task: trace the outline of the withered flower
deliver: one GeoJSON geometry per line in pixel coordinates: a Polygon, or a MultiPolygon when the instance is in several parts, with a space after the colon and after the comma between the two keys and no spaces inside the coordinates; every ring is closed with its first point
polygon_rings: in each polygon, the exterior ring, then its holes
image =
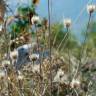
{"type": "Polygon", "coordinates": [[[39,5],[40,0],[33,0],[33,4],[37,5],[38,3],[39,5]]]}

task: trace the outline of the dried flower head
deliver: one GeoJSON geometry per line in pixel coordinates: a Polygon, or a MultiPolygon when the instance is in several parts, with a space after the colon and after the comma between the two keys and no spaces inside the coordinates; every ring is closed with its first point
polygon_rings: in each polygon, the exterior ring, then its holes
{"type": "Polygon", "coordinates": [[[65,72],[61,69],[60,68],[57,72],[56,76],[54,78],[53,82],[56,82],[68,84],[69,80],[68,82],[68,75],[64,73],[65,72]]]}
{"type": "Polygon", "coordinates": [[[6,75],[4,70],[0,70],[0,79],[4,78],[5,76],[6,75]]]}
{"type": "Polygon", "coordinates": [[[24,77],[20,71],[18,71],[18,80],[23,80],[24,78],[24,77]]]}
{"type": "Polygon", "coordinates": [[[29,56],[30,60],[35,61],[39,59],[39,54],[33,54],[29,56]]]}
{"type": "Polygon", "coordinates": [[[40,0],[33,0],[33,4],[37,5],[38,3],[39,5],[40,0]]]}
{"type": "Polygon", "coordinates": [[[19,39],[23,41],[25,41],[25,39],[22,35],[19,39]]]}
{"type": "Polygon", "coordinates": [[[39,16],[35,16],[35,14],[31,19],[31,23],[34,24],[38,24],[36,23],[40,22],[40,20],[39,16]]]}
{"type": "Polygon", "coordinates": [[[72,88],[80,87],[81,82],[80,81],[79,79],[73,79],[70,85],[71,85],[72,88]]]}
{"type": "Polygon", "coordinates": [[[23,75],[18,75],[18,80],[23,80],[24,76],[23,78],[23,75]]]}
{"type": "Polygon", "coordinates": [[[3,67],[7,67],[11,65],[9,64],[11,64],[9,60],[4,60],[3,62],[2,60],[2,65],[3,67]]]}
{"type": "Polygon", "coordinates": [[[11,59],[16,60],[18,56],[18,52],[19,51],[15,50],[14,51],[10,53],[10,55],[11,59]]]}
{"type": "Polygon", "coordinates": [[[71,23],[71,19],[65,19],[64,22],[64,26],[68,28],[69,26],[70,28],[72,21],[71,23]]]}
{"type": "Polygon", "coordinates": [[[87,5],[87,10],[89,14],[90,12],[90,14],[94,12],[96,9],[96,5],[92,4],[91,5],[87,5]]]}

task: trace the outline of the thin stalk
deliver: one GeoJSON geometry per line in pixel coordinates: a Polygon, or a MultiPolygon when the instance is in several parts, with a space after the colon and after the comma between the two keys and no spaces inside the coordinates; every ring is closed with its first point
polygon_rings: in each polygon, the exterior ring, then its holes
{"type": "MultiPolygon", "coordinates": [[[[8,96],[10,96],[10,89],[8,79],[8,71],[7,67],[4,67],[6,76],[7,88],[8,96]]],[[[6,25],[7,19],[4,23],[4,30],[6,36],[7,34],[6,28],[7,26],[6,25]]],[[[10,45],[9,47],[8,45],[8,48],[6,50],[7,56],[8,54],[10,45]]],[[[8,58],[7,57],[7,59],[8,59],[8,58]]]]}
{"type": "Polygon", "coordinates": [[[60,92],[60,84],[58,82],[58,87],[57,96],[59,96],[60,92]]]}
{"type": "Polygon", "coordinates": [[[85,51],[84,48],[85,48],[84,45],[86,43],[88,34],[88,31],[91,19],[92,14],[90,12],[89,17],[89,18],[86,31],[84,41],[84,43],[81,49],[81,51],[79,55],[80,59],[79,58],[80,61],[75,74],[74,73],[73,79],[77,76],[80,66],[81,64],[82,66],[82,60],[83,52],[85,51]]]}
{"type": "Polygon", "coordinates": [[[40,74],[42,70],[41,67],[41,56],[40,52],[39,48],[40,50],[39,44],[38,33],[36,24],[35,23],[36,32],[36,36],[37,48],[37,53],[39,54],[39,58],[40,68],[40,74]]]}
{"type": "MultiPolygon", "coordinates": [[[[68,34],[68,32],[66,32],[66,34],[64,35],[64,38],[62,40],[57,49],[58,51],[62,45],[68,34]]],[[[68,28],[67,28],[68,29],[68,28]]],[[[68,31],[68,30],[67,31],[68,31]]]]}
{"type": "MultiPolygon", "coordinates": [[[[37,52],[39,55],[39,59],[40,69],[39,67],[40,75],[40,82],[42,83],[42,66],[41,57],[41,53],[39,49],[40,49],[39,45],[40,46],[38,37],[38,33],[36,24],[35,23],[36,35],[37,47],[37,52]]],[[[42,95],[42,84],[41,84],[39,88],[40,88],[40,92],[42,95]]]]}
{"type": "MultiPolygon", "coordinates": [[[[45,40],[46,42],[45,37],[46,39],[45,35],[45,31],[46,29],[44,27],[43,34],[43,38],[44,42],[43,40],[44,44],[43,51],[42,55],[43,54],[42,58],[43,57],[44,60],[44,53],[46,49],[46,44],[45,40]]],[[[42,29],[43,29],[43,28],[42,27],[42,29]]]]}
{"type": "Polygon", "coordinates": [[[7,88],[8,96],[12,96],[10,94],[10,89],[8,77],[8,70],[6,66],[5,68],[5,72],[6,76],[7,88]]]}
{"type": "MultiPolygon", "coordinates": [[[[68,67],[69,73],[69,77],[71,80],[71,62],[70,57],[71,59],[70,54],[70,50],[69,45],[67,49],[68,49],[68,53],[69,65],[69,69],[68,67]]],[[[68,38],[69,36],[68,40],[70,40],[71,36],[70,35],[69,27],[67,27],[68,38]]]]}
{"type": "Polygon", "coordinates": [[[19,87],[20,91],[20,95],[23,96],[24,96],[22,85],[22,80],[18,80],[19,87]]]}
{"type": "Polygon", "coordinates": [[[49,56],[50,68],[50,79],[51,85],[50,83],[51,90],[50,88],[51,93],[50,91],[50,96],[52,96],[52,89],[53,91],[52,86],[53,88],[52,79],[52,68],[51,59],[52,61],[51,54],[51,18],[50,5],[50,0],[48,0],[48,15],[49,25],[48,29],[49,33],[49,56]]]}

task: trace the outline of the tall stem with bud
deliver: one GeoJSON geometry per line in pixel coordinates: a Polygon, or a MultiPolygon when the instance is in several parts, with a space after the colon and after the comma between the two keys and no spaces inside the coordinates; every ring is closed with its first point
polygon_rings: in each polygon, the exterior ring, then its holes
{"type": "Polygon", "coordinates": [[[82,63],[82,56],[86,54],[81,54],[86,52],[86,49],[84,45],[86,43],[88,35],[88,31],[90,24],[92,13],[95,11],[96,7],[95,9],[96,6],[94,5],[89,5],[88,4],[87,9],[89,15],[89,19],[87,24],[86,33],[85,31],[85,36],[82,48],[81,49],[79,56],[79,59],[80,61],[76,71],[73,77],[74,79],[78,74],[78,72],[81,66],[80,66],[82,63]]]}

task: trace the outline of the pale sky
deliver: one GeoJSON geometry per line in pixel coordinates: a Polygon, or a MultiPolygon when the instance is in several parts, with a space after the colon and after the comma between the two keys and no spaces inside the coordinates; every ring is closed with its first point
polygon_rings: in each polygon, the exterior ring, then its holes
{"type": "MultiPolygon", "coordinates": [[[[77,35],[82,31],[86,24],[88,20],[88,16],[87,12],[86,7],[88,3],[91,4],[91,3],[96,4],[96,0],[50,0],[52,1],[51,6],[52,4],[51,8],[52,6],[52,12],[51,14],[52,22],[54,22],[58,21],[62,23],[64,18],[71,18],[73,23],[72,28],[72,29],[75,33],[77,35]]],[[[42,17],[46,17],[48,16],[47,7],[47,1],[49,0],[40,0],[40,4],[37,6],[37,10],[38,14],[42,17]]],[[[18,6],[17,2],[18,4],[18,1],[20,5],[20,2],[24,4],[28,4],[28,2],[32,1],[30,0],[8,0],[12,2],[9,2],[11,7],[14,11],[15,12],[16,10],[16,6],[18,6]]],[[[93,16],[93,18],[95,18],[96,20],[96,12],[93,16]]]]}

